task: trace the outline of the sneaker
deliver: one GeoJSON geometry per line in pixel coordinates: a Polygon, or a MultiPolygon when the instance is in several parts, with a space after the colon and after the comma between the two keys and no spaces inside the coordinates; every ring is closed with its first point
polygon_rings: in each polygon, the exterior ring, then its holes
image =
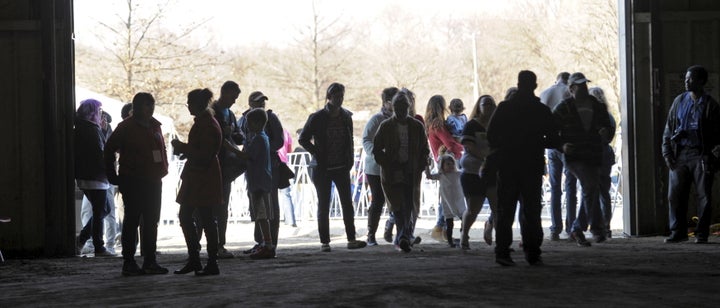
{"type": "Polygon", "coordinates": [[[559,241],[560,239],[560,235],[557,233],[551,233],[550,238],[551,241],[559,241]]]}
{"type": "Polygon", "coordinates": [[[331,248],[329,244],[327,243],[323,243],[321,247],[321,252],[331,252],[331,248]]]}
{"type": "Polygon", "coordinates": [[[96,251],[94,254],[95,257],[114,257],[118,256],[116,254],[112,253],[106,249],[101,251],[96,251]]]}
{"type": "Polygon", "coordinates": [[[486,221],[484,226],[484,230],[483,234],[484,240],[485,241],[487,245],[492,245],[493,237],[492,238],[493,228],[493,223],[489,221],[486,221]]]}
{"type": "Polygon", "coordinates": [[[234,255],[226,249],[225,248],[221,248],[218,250],[217,257],[219,259],[227,259],[234,258],[234,255]]]}
{"type": "Polygon", "coordinates": [[[402,251],[406,253],[408,253],[412,250],[408,239],[402,238],[399,242],[399,246],[402,251]]]}
{"type": "Polygon", "coordinates": [[[122,275],[125,276],[137,276],[145,274],[145,271],[138,267],[137,263],[134,261],[124,261],[124,262],[122,270],[122,275]]]}
{"type": "Polygon", "coordinates": [[[570,238],[576,242],[578,246],[583,247],[591,247],[591,242],[587,241],[582,231],[575,231],[571,233],[571,237],[570,238]]]}
{"type": "Polygon", "coordinates": [[[260,248],[260,246],[259,244],[255,244],[252,248],[245,250],[241,253],[246,254],[251,254],[255,252],[256,250],[260,248]]]}
{"type": "Polygon", "coordinates": [[[411,246],[413,246],[421,243],[422,239],[420,236],[416,236],[413,240],[411,246]]]}
{"type": "Polygon", "coordinates": [[[496,263],[497,263],[503,266],[515,266],[516,264],[512,259],[509,254],[507,255],[496,255],[496,260],[495,258],[496,263]]]}
{"type": "Polygon", "coordinates": [[[367,246],[367,243],[364,241],[355,240],[353,241],[349,241],[347,244],[347,248],[350,249],[358,249],[363,248],[367,246]]]}
{"type": "Polygon", "coordinates": [[[471,250],[469,244],[469,242],[467,241],[461,241],[460,246],[461,249],[467,251],[467,250],[471,250]]]}
{"type": "Polygon", "coordinates": [[[262,246],[249,256],[250,258],[254,260],[267,259],[271,259],[275,257],[275,253],[274,249],[266,247],[267,246],[262,246]]]}
{"type": "Polygon", "coordinates": [[[142,270],[147,274],[152,274],[150,275],[157,274],[166,274],[170,271],[166,268],[164,268],[155,262],[153,262],[149,264],[143,264],[142,270]]]}
{"type": "Polygon", "coordinates": [[[378,244],[375,238],[375,235],[373,234],[369,234],[367,237],[367,246],[377,246],[378,244]]]}
{"type": "Polygon", "coordinates": [[[687,234],[681,234],[678,232],[672,232],[670,236],[664,240],[664,243],[678,243],[686,241],[688,241],[688,237],[687,234]]]}
{"type": "Polygon", "coordinates": [[[296,228],[297,226],[297,224],[293,223],[291,226],[291,227],[296,228]]]}
{"type": "Polygon", "coordinates": [[[708,242],[708,237],[696,237],[695,242],[695,244],[707,244],[708,242]]]}

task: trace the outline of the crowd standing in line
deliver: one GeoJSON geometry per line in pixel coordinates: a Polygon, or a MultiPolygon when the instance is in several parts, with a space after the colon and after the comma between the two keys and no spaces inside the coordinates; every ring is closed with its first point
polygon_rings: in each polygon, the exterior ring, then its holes
{"type": "MultiPolygon", "coordinates": [[[[348,250],[377,245],[376,234],[385,203],[390,213],[382,236],[398,250],[408,253],[420,240],[414,229],[419,212],[421,175],[440,181],[439,217],[434,233],[444,226],[448,246],[456,247],[453,232],[454,217],[462,218],[459,246],[470,250],[468,233],[487,198],[492,212],[485,225],[484,241],[491,246],[496,230],[495,261],[502,266],[513,266],[512,225],[519,204],[523,256],[530,265],[542,265],[541,189],[546,157],[551,190],[551,215],[550,240],[559,240],[563,228],[578,246],[592,246],[583,233],[589,229],[596,244],[611,238],[610,170],[616,158],[610,144],[617,122],[609,113],[602,88],[587,88],[588,79],[581,73],[559,73],[555,84],[536,97],[537,77],[532,71],[520,71],[517,86],[509,89],[500,105],[489,95],[480,96],[467,119],[461,99],[452,99],[447,117],[444,97],[436,94],[429,99],[424,118],[415,114],[415,96],[410,90],[391,87],[382,90],[382,109],[369,120],[363,131],[363,147],[366,153],[365,174],[373,197],[369,208],[367,242],[357,239],[350,187],[350,171],[354,164],[352,113],[342,107],[346,87],[334,82],[326,90],[326,106],[310,115],[298,137],[299,144],[311,154],[313,169],[311,176],[318,196],[317,218],[321,252],[330,252],[329,215],[331,192],[334,183],[341,203],[348,250]],[[582,184],[582,201],[577,214],[574,207],[574,177],[582,184]],[[566,217],[564,224],[561,214],[561,173],[565,173],[566,217]],[[438,172],[430,171],[435,163],[438,172]]],[[[188,262],[175,274],[219,275],[218,259],[235,256],[225,248],[230,185],[245,172],[251,218],[256,223],[255,246],[245,251],[253,259],[276,258],[280,212],[278,198],[279,164],[287,162],[286,153],[292,149],[292,140],[275,113],[265,109],[267,96],[257,90],[248,96],[249,108],[238,121],[230,109],[241,92],[236,82],[228,81],[222,85],[220,98],[211,105],[212,91],[199,88],[188,93],[188,111],[196,118],[186,143],[173,139],[174,153],[186,159],[181,177],[182,181],[176,200],[180,205],[179,216],[188,251],[188,262]],[[204,230],[207,243],[208,259],[205,268],[200,261],[200,237],[204,230]]],[[[169,271],[156,262],[156,242],[161,200],[162,179],[168,172],[167,152],[159,122],[153,118],[155,100],[150,93],[139,92],[133,98],[132,109],[111,135],[103,130],[101,102],[90,99],[81,102],[75,121],[76,159],[76,181],[92,206],[92,216],[77,238],[79,248],[92,236],[96,256],[113,256],[103,245],[103,219],[107,214],[109,185],[118,185],[124,204],[122,231],[123,275],[164,274],[169,271]],[[134,261],[138,239],[144,252],[142,268],[134,261]],[[139,239],[136,233],[140,224],[144,226],[139,239]]],[[[720,164],[720,105],[703,90],[709,76],[702,66],[691,66],[686,73],[686,91],[673,101],[663,136],[663,155],[670,170],[670,236],[664,242],[675,243],[687,240],[687,210],[690,185],[695,183],[700,204],[696,243],[708,243],[712,176],[720,164]]],[[[293,206],[285,217],[295,226],[293,206]]]]}

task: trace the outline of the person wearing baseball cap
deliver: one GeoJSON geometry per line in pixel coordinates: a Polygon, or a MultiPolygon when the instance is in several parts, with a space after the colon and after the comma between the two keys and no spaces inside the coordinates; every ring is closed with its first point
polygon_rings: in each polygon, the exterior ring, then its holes
{"type": "Polygon", "coordinates": [[[264,243],[264,237],[257,223],[254,231],[254,237],[256,244],[251,248],[243,251],[244,254],[253,254],[264,245],[277,248],[278,244],[279,220],[279,213],[280,215],[278,190],[279,182],[279,170],[280,160],[276,152],[284,146],[283,129],[281,122],[277,116],[272,110],[266,108],[266,102],[269,98],[260,91],[254,91],[248,97],[248,103],[249,109],[242,113],[242,117],[238,121],[238,125],[243,133],[247,137],[251,133],[248,126],[246,115],[252,110],[257,109],[261,109],[266,111],[268,120],[264,128],[264,133],[268,136],[270,148],[272,188],[270,192],[272,207],[270,213],[268,213],[272,243],[264,243]]]}
{"type": "Polygon", "coordinates": [[[589,94],[587,83],[590,82],[583,73],[577,72],[571,75],[568,80],[571,97],[564,100],[553,110],[553,115],[561,130],[561,148],[564,154],[567,168],[580,182],[583,192],[578,216],[572,224],[570,236],[581,247],[591,246],[590,242],[586,240],[583,232],[588,229],[588,221],[590,225],[590,230],[596,243],[604,242],[607,238],[607,225],[604,220],[599,203],[600,181],[599,177],[602,160],[603,147],[612,137],[611,132],[612,126],[607,107],[589,94]]]}

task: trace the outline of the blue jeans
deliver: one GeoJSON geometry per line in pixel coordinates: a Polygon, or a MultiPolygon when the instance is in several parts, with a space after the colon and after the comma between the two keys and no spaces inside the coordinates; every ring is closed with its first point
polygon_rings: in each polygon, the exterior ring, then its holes
{"type": "Polygon", "coordinates": [[[347,239],[349,241],[354,241],[356,238],[356,232],[354,222],[354,206],[351,199],[350,178],[349,172],[345,169],[333,170],[318,170],[313,173],[313,182],[316,189],[318,201],[317,217],[318,225],[318,230],[321,243],[326,244],[330,243],[329,226],[329,213],[331,197],[332,184],[334,183],[339,195],[347,239]]]}
{"type": "Polygon", "coordinates": [[[563,230],[562,207],[562,198],[563,190],[561,186],[562,175],[565,175],[564,187],[566,204],[566,216],[565,223],[567,234],[570,230],[570,227],[576,218],[577,202],[577,178],[565,168],[564,155],[560,151],[552,149],[547,150],[548,166],[548,173],[551,190],[551,205],[550,210],[552,223],[550,229],[551,233],[560,234],[563,230]]]}
{"type": "Polygon", "coordinates": [[[594,235],[602,234],[606,234],[606,225],[600,207],[600,166],[592,165],[578,160],[573,162],[567,162],[566,166],[579,180],[582,187],[582,201],[579,210],[577,219],[573,222],[571,232],[585,232],[588,228],[588,221],[590,224],[590,230],[594,235]]]}
{"type": "Polygon", "coordinates": [[[280,199],[280,203],[283,203],[284,215],[284,221],[286,225],[296,225],[295,208],[292,196],[291,186],[285,188],[279,189],[280,199]]]}
{"type": "Polygon", "coordinates": [[[612,167],[615,163],[615,155],[614,151],[610,145],[606,145],[603,150],[603,161],[600,170],[600,178],[599,182],[600,194],[600,205],[603,218],[606,224],[606,229],[610,231],[610,224],[613,213],[613,208],[610,194],[611,182],[611,175],[612,167]]]}
{"type": "Polygon", "coordinates": [[[697,208],[699,221],[696,230],[696,236],[699,238],[707,238],[709,235],[709,229],[712,213],[712,206],[711,199],[714,174],[706,168],[706,164],[703,163],[700,151],[695,149],[681,149],[676,155],[676,166],[674,170],[670,170],[668,195],[670,208],[669,211],[669,228],[674,233],[678,232],[684,235],[687,231],[688,221],[687,217],[689,196],[690,192],[691,184],[695,184],[698,205],[697,208]]]}

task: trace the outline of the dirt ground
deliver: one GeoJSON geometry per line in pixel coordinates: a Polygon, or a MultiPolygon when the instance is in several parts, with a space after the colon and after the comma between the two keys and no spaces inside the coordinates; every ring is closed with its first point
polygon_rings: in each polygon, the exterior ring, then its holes
{"type": "MultiPolygon", "coordinates": [[[[720,238],[712,236],[708,245],[697,245],[692,242],[671,245],[663,244],[661,237],[623,238],[616,236],[609,242],[581,248],[567,241],[554,242],[544,241],[543,248],[544,267],[529,267],[520,252],[512,254],[518,266],[502,267],[494,263],[492,248],[481,241],[481,223],[471,233],[471,251],[453,249],[429,238],[430,218],[419,221],[418,230],[424,241],[407,254],[395,251],[391,245],[382,241],[379,246],[350,251],[346,249],[342,221],[332,221],[332,253],[320,252],[314,221],[297,227],[281,226],[281,241],[276,260],[252,261],[239,251],[251,247],[249,222],[229,226],[229,246],[237,258],[220,261],[220,276],[166,275],[124,277],[120,274],[122,259],[81,257],[51,259],[11,260],[0,266],[0,307],[43,306],[232,306],[255,307],[263,306],[422,307],[564,307],[571,306],[610,307],[716,307],[720,295],[716,294],[720,276],[720,238]]],[[[181,267],[186,257],[179,226],[162,226],[159,231],[159,263],[172,271],[181,267]]],[[[364,234],[366,221],[357,220],[358,234],[364,234]]]]}

